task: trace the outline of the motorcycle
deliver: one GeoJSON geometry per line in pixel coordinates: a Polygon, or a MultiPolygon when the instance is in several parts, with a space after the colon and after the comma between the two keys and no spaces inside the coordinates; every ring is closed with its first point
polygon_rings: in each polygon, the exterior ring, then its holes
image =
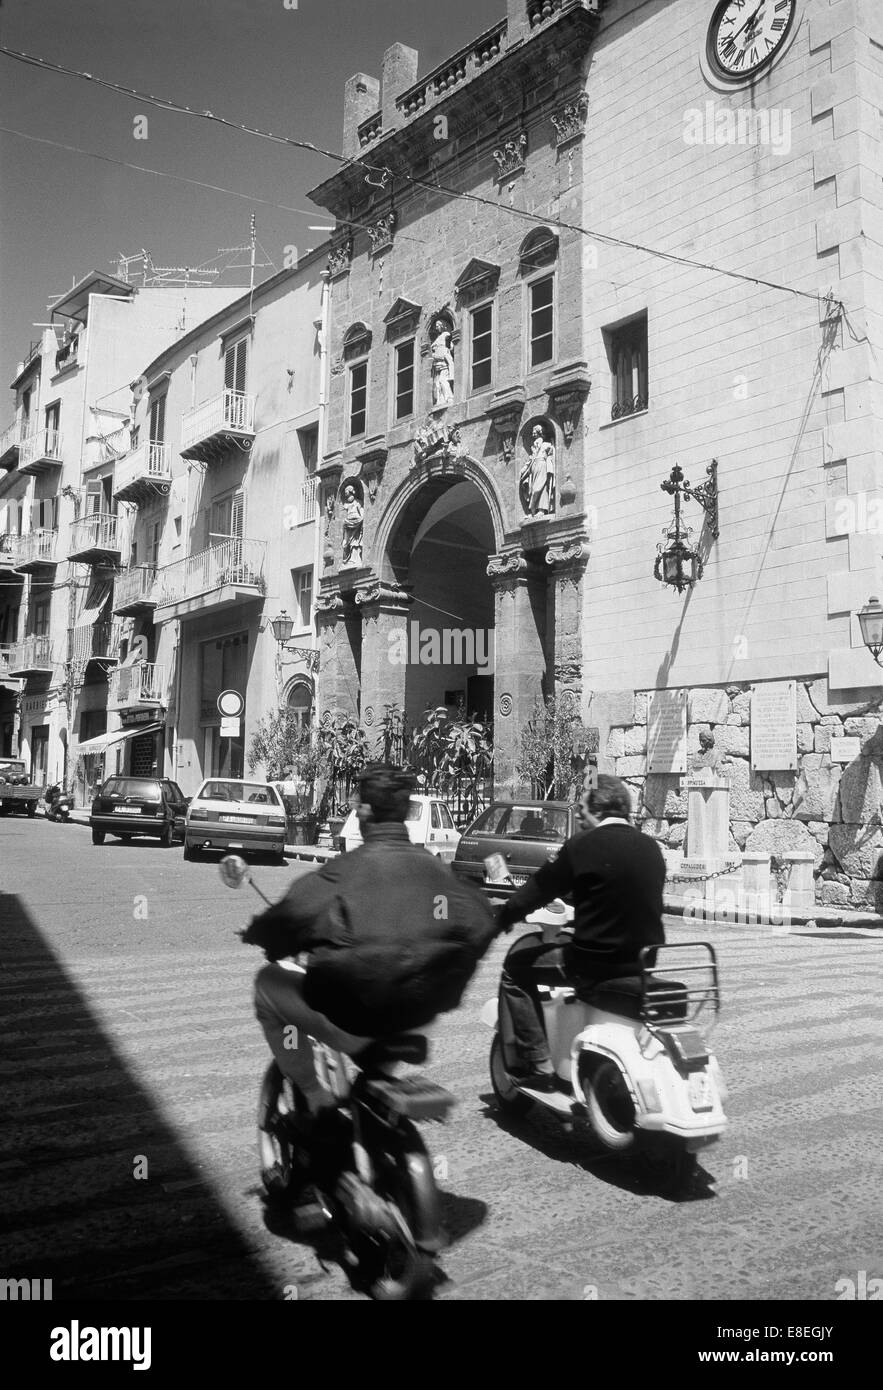
{"type": "Polygon", "coordinates": [[[61,785],[55,784],[46,789],[44,796],[45,815],[48,820],[59,822],[69,822],[73,805],[73,800],[71,796],[63,792],[61,785]]]}
{"type": "MultiPolygon", "coordinates": [[[[716,952],[708,942],[687,942],[643,949],[639,974],[605,982],[590,989],[539,985],[539,993],[556,1079],[554,1091],[532,1090],[508,1073],[498,1027],[498,999],[488,1001],[481,1013],[482,1022],[495,1030],[489,1058],[491,1084],[499,1109],[511,1116],[522,1116],[536,1103],[569,1122],[577,1115],[584,1117],[596,1142],[610,1154],[640,1156],[659,1188],[672,1193],[687,1188],[695,1179],[699,1152],[716,1141],[728,1125],[723,1109],[727,1093],[720,1066],[696,1022],[704,1009],[712,1010],[709,1032],[720,1011],[720,988],[716,952]],[[670,969],[689,980],[671,979],[663,972],[670,969]],[[656,964],[663,954],[668,964],[656,964]]],[[[558,900],[525,919],[530,924],[541,925],[548,941],[572,921],[573,911],[558,900]]]]}
{"type": "MultiPolygon", "coordinates": [[[[371,1298],[380,1301],[403,1301],[427,1296],[435,1278],[435,1257],[443,1246],[439,1199],[432,1162],[414,1122],[418,1120],[444,1121],[456,1100],[450,1093],[421,1075],[404,1078],[395,1073],[403,1063],[424,1064],[429,1053],[425,1032],[413,1032],[373,1042],[353,1059],[311,1038],[317,1077],[335,1102],[341,1140],[333,1168],[316,1174],[310,1149],[311,1117],[304,1097],[273,1060],[267,1068],[261,1084],[258,1111],[258,1146],[262,1181],[269,1201],[294,1208],[295,1223],[302,1232],[331,1227],[343,1238],[346,1261],[371,1298]]],[[[246,881],[269,906],[241,856],[227,855],[220,862],[220,875],[227,886],[239,889],[246,881]]],[[[288,968],[306,973],[300,965],[285,963],[288,968]]]]}

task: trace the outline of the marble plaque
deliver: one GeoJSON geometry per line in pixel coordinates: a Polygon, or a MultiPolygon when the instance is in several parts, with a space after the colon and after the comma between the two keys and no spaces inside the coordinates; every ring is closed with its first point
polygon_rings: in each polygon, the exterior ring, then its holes
{"type": "Polygon", "coordinates": [[[861,755],[861,738],[853,736],[845,737],[832,737],[830,744],[830,754],[832,762],[848,763],[861,755]]]}
{"type": "Polygon", "coordinates": [[[795,770],[797,766],[796,727],[796,685],[794,681],[760,683],[751,687],[750,734],[751,764],[752,770],[795,770]]]}
{"type": "Polygon", "coordinates": [[[685,773],[687,769],[687,689],[655,691],[651,698],[648,714],[648,738],[647,769],[648,773],[685,773]]]}

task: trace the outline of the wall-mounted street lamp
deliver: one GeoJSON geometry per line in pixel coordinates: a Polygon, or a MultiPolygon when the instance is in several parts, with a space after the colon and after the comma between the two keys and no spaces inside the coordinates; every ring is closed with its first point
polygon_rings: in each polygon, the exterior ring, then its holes
{"type": "Polygon", "coordinates": [[[286,610],[282,610],[275,618],[271,619],[267,625],[271,629],[279,650],[276,656],[281,656],[281,651],[288,651],[296,657],[304,660],[310,672],[318,670],[320,661],[320,653],[312,648],[288,647],[295,626],[294,619],[288,614],[286,610]]]}
{"type": "Polygon", "coordinates": [[[698,547],[691,543],[692,529],[681,521],[681,498],[688,497],[698,502],[705,512],[714,538],[719,536],[717,472],[717,461],[713,459],[707,470],[707,481],[699,487],[692,488],[679,465],[674,466],[668,479],[660,484],[662,490],[674,497],[674,517],[663,533],[667,541],[658,545],[653,575],[661,582],[676,588],[678,592],[691,587],[702,577],[704,566],[698,547]]]}
{"type": "Polygon", "coordinates": [[[880,655],[883,650],[883,606],[877,596],[872,596],[858,614],[859,623],[864,644],[870,652],[877,664],[881,666],[880,655]]]}

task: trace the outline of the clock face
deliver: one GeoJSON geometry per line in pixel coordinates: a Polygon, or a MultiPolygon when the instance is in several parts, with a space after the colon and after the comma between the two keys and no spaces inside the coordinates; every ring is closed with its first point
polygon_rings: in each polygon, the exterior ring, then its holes
{"type": "Polygon", "coordinates": [[[795,17],[797,0],[723,0],[715,11],[709,30],[707,48],[709,61],[714,71],[727,80],[736,81],[753,76],[773,61],[789,34],[795,17]]]}

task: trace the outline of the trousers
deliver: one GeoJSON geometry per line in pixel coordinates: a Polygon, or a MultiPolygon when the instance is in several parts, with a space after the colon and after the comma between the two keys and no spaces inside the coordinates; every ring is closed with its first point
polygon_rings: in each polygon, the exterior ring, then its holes
{"type": "Polygon", "coordinates": [[[320,1083],[315,1069],[311,1037],[345,1054],[355,1056],[373,1040],[347,1033],[336,1026],[324,1015],[309,1007],[304,998],[305,971],[275,962],[260,969],[255,981],[255,1012],[280,1071],[296,1085],[314,1113],[334,1105],[335,1101],[320,1083]]]}

